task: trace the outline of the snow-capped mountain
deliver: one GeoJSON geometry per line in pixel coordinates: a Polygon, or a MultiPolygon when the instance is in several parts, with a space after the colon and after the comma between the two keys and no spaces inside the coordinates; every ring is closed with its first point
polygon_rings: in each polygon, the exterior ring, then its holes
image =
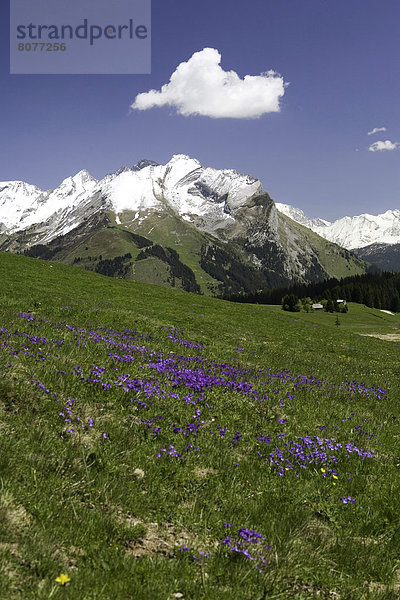
{"type": "Polygon", "coordinates": [[[176,155],[165,165],[143,160],[131,168],[122,168],[117,173],[108,175],[98,182],[85,170],[65,179],[58,188],[46,192],[22,182],[3,182],[0,186],[0,231],[7,233],[25,230],[33,225],[40,225],[39,230],[42,234],[41,242],[47,243],[59,235],[64,235],[78,225],[84,218],[92,215],[94,211],[111,210],[117,215],[117,220],[121,223],[121,213],[128,211],[134,213],[133,219],[143,220],[150,212],[168,209],[188,221],[197,220],[197,226],[211,232],[229,222],[234,223],[233,212],[245,204],[250,197],[264,192],[260,181],[248,175],[242,175],[233,170],[218,170],[204,167],[196,160],[184,155],[176,155]]]}
{"type": "Polygon", "coordinates": [[[57,189],[45,192],[34,186],[21,182],[6,182],[0,183],[0,226],[4,225],[2,229],[8,233],[24,230],[35,224],[44,223],[54,215],[58,215],[60,219],[79,205],[85,202],[92,194],[97,182],[87,171],[82,170],[73,177],[66,178],[57,189]]]}
{"type": "MultiPolygon", "coordinates": [[[[123,167],[98,181],[84,169],[72,177],[67,177],[56,189],[45,191],[21,182],[3,182],[0,186],[0,249],[75,264],[103,274],[117,274],[122,277],[166,285],[180,286],[190,291],[219,292],[252,290],[295,281],[310,281],[338,275],[365,272],[365,263],[329,242],[312,240],[308,231],[280,213],[259,180],[231,169],[216,169],[202,166],[198,160],[178,153],[165,166],[145,159],[131,167],[123,167]]],[[[324,220],[316,224],[325,226],[324,220]]]]}
{"type": "Polygon", "coordinates": [[[135,212],[135,218],[141,218],[141,212],[168,208],[185,220],[191,221],[198,217],[207,217],[207,229],[213,231],[225,222],[234,219],[230,215],[251,197],[263,192],[261,182],[252,177],[242,175],[233,170],[218,170],[204,167],[196,160],[184,155],[175,155],[166,165],[148,164],[146,160],[140,169],[140,163],[132,168],[116,175],[112,175],[99,182],[99,187],[108,200],[112,208],[117,215],[125,211],[135,212]]]}
{"type": "Polygon", "coordinates": [[[31,209],[35,202],[36,198],[42,194],[42,190],[33,185],[28,184],[20,181],[9,181],[7,182],[0,182],[0,230],[12,229],[15,223],[19,221],[22,215],[31,209]]]}
{"type": "Polygon", "coordinates": [[[385,213],[376,215],[364,214],[352,217],[344,217],[333,222],[326,221],[321,219],[312,219],[307,217],[301,210],[286,204],[281,204],[277,203],[276,206],[279,211],[288,216],[295,221],[306,226],[322,237],[347,249],[352,250],[363,248],[372,244],[396,244],[400,243],[400,210],[395,209],[386,211],[385,213]]]}

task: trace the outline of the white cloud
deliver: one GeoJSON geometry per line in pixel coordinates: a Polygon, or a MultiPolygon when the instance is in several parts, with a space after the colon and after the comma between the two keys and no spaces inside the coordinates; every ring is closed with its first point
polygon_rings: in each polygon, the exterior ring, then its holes
{"type": "Polygon", "coordinates": [[[387,131],[386,127],[375,127],[374,129],[368,132],[368,135],[372,135],[379,132],[383,132],[387,131]]]}
{"type": "Polygon", "coordinates": [[[169,82],[161,87],[161,91],[153,90],[137,95],[131,109],[143,110],[167,105],[175,107],[178,113],[185,116],[194,115],[201,115],[213,118],[256,118],[266,113],[280,111],[279,100],[284,95],[286,85],[281,76],[272,70],[257,76],[245,75],[242,80],[235,71],[225,71],[220,67],[221,56],[217,49],[206,48],[193,54],[187,62],[180,63],[172,75],[169,82]]]}
{"type": "Polygon", "coordinates": [[[400,144],[396,142],[394,143],[389,140],[385,140],[387,141],[378,141],[369,146],[369,151],[374,152],[379,151],[390,150],[394,150],[398,148],[400,144]]]}

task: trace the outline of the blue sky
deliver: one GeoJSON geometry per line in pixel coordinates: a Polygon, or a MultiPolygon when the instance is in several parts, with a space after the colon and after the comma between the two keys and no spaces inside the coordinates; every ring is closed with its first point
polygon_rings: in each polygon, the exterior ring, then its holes
{"type": "MultiPolygon", "coordinates": [[[[375,214],[391,208],[400,208],[400,83],[400,4],[398,0],[248,0],[240,4],[225,0],[152,0],[152,66],[150,75],[9,75],[9,15],[7,7],[1,7],[0,117],[1,121],[0,180],[23,180],[45,189],[54,188],[66,177],[85,167],[96,179],[145,157],[164,164],[176,153],[189,154],[206,166],[235,169],[259,178],[274,200],[300,207],[309,215],[331,219],[368,212],[375,214]],[[148,106],[130,108],[138,96],[167,84],[179,65],[190,60],[196,52],[201,60],[205,48],[214,48],[221,57],[219,67],[213,57],[215,73],[223,79],[224,72],[235,71],[239,84],[234,112],[242,114],[241,118],[211,114],[222,104],[230,112],[229,102],[211,102],[214,92],[212,78],[198,85],[204,106],[186,106],[186,114],[181,114],[184,99],[170,88],[168,98],[171,103],[152,107],[148,95],[142,97],[148,106]],[[265,74],[254,81],[255,91],[250,101],[239,85],[246,75],[257,76],[272,70],[269,83],[265,74]],[[260,95],[262,105],[264,84],[266,95],[272,94],[258,118],[246,118],[260,95]],[[268,91],[274,79],[284,93],[268,91]],[[387,129],[369,135],[376,128],[387,129]]],[[[190,87],[194,69],[192,60],[182,77],[190,87]]]]}

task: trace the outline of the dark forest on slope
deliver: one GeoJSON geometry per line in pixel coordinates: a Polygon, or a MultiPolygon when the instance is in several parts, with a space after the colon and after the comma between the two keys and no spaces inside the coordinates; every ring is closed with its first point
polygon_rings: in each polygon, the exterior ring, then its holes
{"type": "Polygon", "coordinates": [[[370,273],[348,277],[339,280],[334,278],[319,282],[283,287],[246,294],[224,295],[223,299],[236,302],[266,304],[281,304],[283,297],[288,294],[294,294],[300,298],[309,297],[315,302],[325,299],[330,300],[344,299],[348,302],[354,302],[366,305],[366,307],[390,310],[394,312],[400,312],[400,273],[385,272],[381,273],[370,273]]]}

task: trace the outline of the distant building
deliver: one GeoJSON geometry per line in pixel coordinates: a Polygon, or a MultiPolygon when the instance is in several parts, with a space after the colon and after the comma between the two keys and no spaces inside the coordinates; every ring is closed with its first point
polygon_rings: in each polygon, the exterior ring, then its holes
{"type": "Polygon", "coordinates": [[[312,309],[317,310],[321,310],[323,309],[323,305],[319,303],[314,303],[316,304],[312,304],[312,309]]]}
{"type": "Polygon", "coordinates": [[[336,302],[339,304],[342,304],[346,305],[346,300],[342,299],[338,299],[336,302]]]}

